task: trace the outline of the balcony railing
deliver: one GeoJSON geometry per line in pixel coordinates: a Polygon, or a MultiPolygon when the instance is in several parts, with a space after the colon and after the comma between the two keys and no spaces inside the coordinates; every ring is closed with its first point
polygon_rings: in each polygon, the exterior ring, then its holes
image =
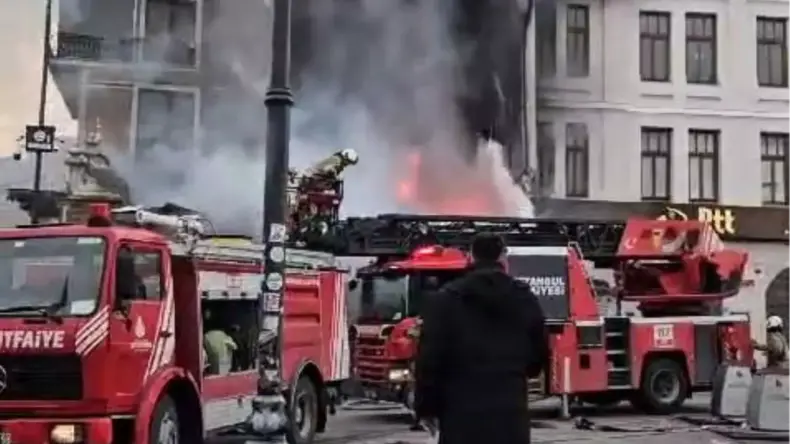
{"type": "Polygon", "coordinates": [[[165,43],[160,39],[127,38],[112,40],[97,36],[64,32],[58,32],[57,50],[54,55],[55,59],[66,60],[103,62],[140,63],[150,62],[164,64],[182,68],[195,66],[196,54],[195,47],[172,40],[165,43]]]}
{"type": "Polygon", "coordinates": [[[58,35],[58,42],[55,57],[59,59],[68,59],[86,61],[102,61],[133,62],[136,48],[138,44],[138,39],[131,38],[112,41],[100,37],[88,35],[60,32],[58,35]]]}

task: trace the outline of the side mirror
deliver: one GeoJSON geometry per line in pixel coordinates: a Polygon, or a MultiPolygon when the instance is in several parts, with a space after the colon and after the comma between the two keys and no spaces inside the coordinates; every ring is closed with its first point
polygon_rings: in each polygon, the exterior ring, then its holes
{"type": "Polygon", "coordinates": [[[353,279],[349,281],[348,286],[349,291],[353,291],[357,288],[358,288],[359,283],[357,279],[353,279]]]}

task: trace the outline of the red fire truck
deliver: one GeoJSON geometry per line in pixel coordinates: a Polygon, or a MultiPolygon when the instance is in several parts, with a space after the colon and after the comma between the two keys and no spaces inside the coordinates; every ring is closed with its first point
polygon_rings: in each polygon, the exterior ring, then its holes
{"type": "MultiPolygon", "coordinates": [[[[28,227],[0,230],[0,424],[3,441],[18,444],[57,443],[61,444],[160,443],[201,442],[206,434],[231,430],[248,417],[257,386],[258,297],[262,273],[262,246],[245,239],[200,236],[199,220],[135,210],[110,217],[109,206],[95,205],[89,224],[28,227]],[[222,330],[236,343],[230,366],[212,373],[204,364],[203,334],[210,329],[222,330]]],[[[290,442],[308,443],[326,427],[330,391],[348,376],[348,347],[345,310],[347,272],[337,267],[332,254],[291,248],[284,257],[290,268],[285,280],[284,337],[283,361],[293,428],[290,442]]]]}
{"type": "Polygon", "coordinates": [[[509,247],[507,268],[512,275],[530,284],[548,319],[552,356],[542,376],[529,384],[532,397],[560,396],[563,401],[563,414],[567,415],[570,402],[574,399],[597,404],[612,403],[627,399],[642,410],[662,413],[675,411],[693,392],[710,389],[716,367],[725,360],[749,365],[752,355],[747,314],[723,314],[722,301],[739,291],[748,254],[725,248],[710,226],[698,221],[662,221],[633,219],[616,223],[531,220],[498,218],[446,217],[390,215],[351,221],[352,242],[357,254],[377,257],[376,263],[360,271],[356,285],[361,286],[362,313],[352,331],[352,361],[354,377],[361,383],[368,398],[410,403],[409,366],[416,349],[408,333],[425,298],[446,281],[462,275],[469,265],[463,249],[475,233],[487,231],[502,235],[509,247]],[[616,316],[607,316],[599,311],[598,286],[593,283],[591,267],[610,271],[617,302],[616,316]],[[622,315],[622,300],[639,304],[637,315],[622,315]]]}

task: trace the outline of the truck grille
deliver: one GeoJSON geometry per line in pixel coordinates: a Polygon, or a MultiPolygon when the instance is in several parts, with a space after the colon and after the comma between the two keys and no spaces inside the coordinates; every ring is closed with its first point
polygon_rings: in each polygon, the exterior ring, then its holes
{"type": "Polygon", "coordinates": [[[358,337],[355,342],[354,353],[355,378],[361,382],[382,382],[387,380],[388,375],[389,365],[384,354],[386,340],[378,337],[358,337]]]}
{"type": "MultiPolygon", "coordinates": [[[[82,398],[83,390],[83,383],[80,357],[76,355],[48,356],[44,355],[28,356],[7,356],[0,356],[0,365],[5,372],[5,388],[0,393],[0,401],[43,400],[78,400],[82,398]]],[[[0,372],[0,378],[4,373],[0,372]]]]}

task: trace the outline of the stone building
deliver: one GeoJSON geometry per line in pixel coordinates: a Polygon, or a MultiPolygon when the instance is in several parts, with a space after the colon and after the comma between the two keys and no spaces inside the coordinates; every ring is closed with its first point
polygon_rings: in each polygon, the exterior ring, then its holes
{"type": "Polygon", "coordinates": [[[542,216],[617,219],[637,214],[657,216],[670,207],[691,218],[709,219],[724,239],[750,252],[756,283],[730,302],[732,310],[746,310],[754,317],[754,335],[762,337],[765,316],[774,313],[787,318],[788,228],[788,105],[787,0],[652,1],[563,0],[538,3],[534,71],[538,111],[529,160],[539,178],[539,210],[542,216]]]}

